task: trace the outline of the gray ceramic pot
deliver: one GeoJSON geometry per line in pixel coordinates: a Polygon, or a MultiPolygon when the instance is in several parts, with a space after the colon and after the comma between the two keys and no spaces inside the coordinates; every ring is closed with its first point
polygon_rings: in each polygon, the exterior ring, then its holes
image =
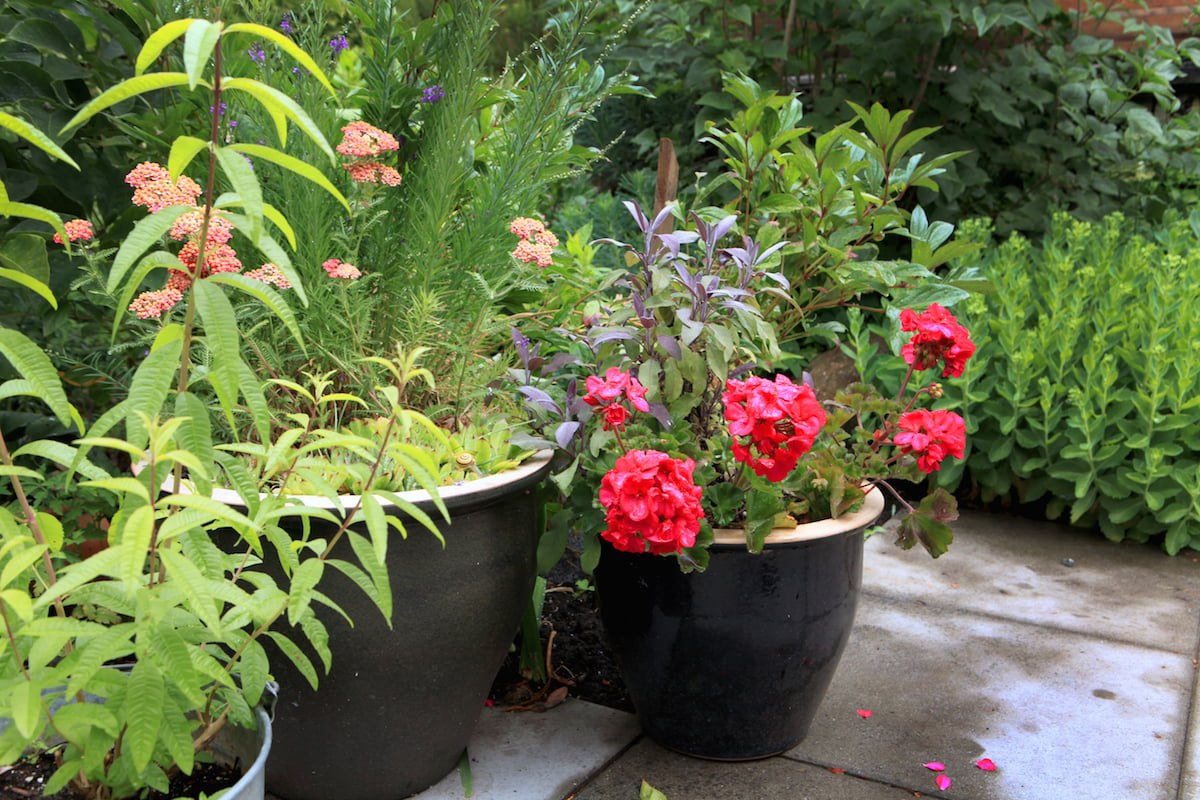
{"type": "MultiPolygon", "coordinates": [[[[336,571],[328,569],[320,590],[345,610],[355,624],[321,606],[317,613],[328,629],[333,665],[315,692],[282,653],[269,651],[274,678],[281,684],[276,710],[277,732],[267,771],[268,790],[286,800],[397,800],[427,789],[456,767],[516,631],[536,578],[537,517],[534,490],[550,469],[550,454],[545,452],[514,471],[447,488],[440,492],[453,521],[441,527],[446,547],[418,523],[406,521],[407,540],[398,535],[389,543],[387,565],[395,601],[391,628],[362,590],[336,571]]],[[[412,491],[404,497],[416,501],[437,520],[427,494],[412,491]]],[[[354,560],[347,541],[333,557],[354,560]]]]}

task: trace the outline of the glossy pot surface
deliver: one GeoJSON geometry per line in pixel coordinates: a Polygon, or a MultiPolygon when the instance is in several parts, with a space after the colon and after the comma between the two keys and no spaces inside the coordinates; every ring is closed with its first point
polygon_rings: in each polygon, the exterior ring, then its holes
{"type": "MultiPolygon", "coordinates": [[[[391,628],[363,591],[338,571],[328,570],[320,588],[354,620],[354,625],[322,605],[316,612],[328,631],[333,664],[315,692],[288,658],[267,644],[273,675],[280,685],[276,714],[275,746],[267,767],[267,789],[282,800],[400,800],[434,785],[458,764],[527,604],[536,574],[537,527],[534,489],[549,470],[548,453],[511,472],[447,489],[442,495],[452,519],[443,524],[428,499],[420,502],[439,523],[445,545],[417,522],[406,521],[407,539],[393,533],[386,560],[394,599],[391,628]]],[[[341,541],[333,557],[356,561],[347,541],[341,541]]],[[[316,653],[305,652],[320,671],[316,653]]]]}
{"type": "Polygon", "coordinates": [[[837,666],[852,627],[862,574],[863,530],[878,517],[883,498],[876,495],[865,513],[817,536],[792,537],[794,541],[767,544],[762,554],[750,554],[743,544],[714,544],[710,550],[710,564],[704,572],[683,574],[673,558],[619,552],[605,544],[596,576],[602,620],[621,665],[626,684],[646,734],[665,747],[690,755],[717,760],[749,760],[777,754],[797,745],[805,736],[837,666]]]}

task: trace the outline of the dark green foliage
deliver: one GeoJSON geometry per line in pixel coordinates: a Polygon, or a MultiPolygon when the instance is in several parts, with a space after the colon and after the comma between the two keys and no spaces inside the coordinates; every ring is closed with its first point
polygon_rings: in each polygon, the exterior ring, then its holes
{"type": "MultiPolygon", "coordinates": [[[[619,56],[631,59],[631,72],[660,99],[622,98],[618,114],[593,131],[599,144],[623,129],[626,138],[610,151],[613,173],[650,165],[658,136],[670,136],[682,149],[681,177],[712,168],[712,154],[691,145],[706,120],[718,119],[734,108],[719,91],[722,71],[742,72],[770,88],[799,91],[808,123],[821,131],[846,118],[846,102],[879,103],[891,110],[913,109],[915,126],[941,126],[942,132],[919,149],[931,156],[963,150],[971,152],[948,167],[939,195],[923,192],[919,200],[934,218],[954,219],[975,215],[991,217],[1000,236],[1013,230],[1040,233],[1052,208],[1064,207],[1091,220],[1117,209],[1157,219],[1165,208],[1195,194],[1196,156],[1191,152],[1200,132],[1195,113],[1178,116],[1180,105],[1170,83],[1199,55],[1195,39],[1175,44],[1168,31],[1128,21],[1136,37],[1129,51],[1087,34],[1101,17],[1117,18],[1111,3],[1084,4],[1083,11],[1065,11],[1053,0],[996,3],[983,0],[824,0],[790,3],[673,0],[651,4],[619,56]]],[[[623,0],[611,19],[614,25],[633,5],[623,0]]]]}

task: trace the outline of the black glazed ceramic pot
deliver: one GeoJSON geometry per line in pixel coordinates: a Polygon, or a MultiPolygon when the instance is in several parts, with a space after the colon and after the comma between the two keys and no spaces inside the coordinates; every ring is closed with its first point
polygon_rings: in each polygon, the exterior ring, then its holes
{"type": "MultiPolygon", "coordinates": [[[[275,741],[267,767],[267,790],[284,800],[398,800],[427,789],[455,768],[466,746],[531,595],[536,572],[537,519],[534,490],[550,468],[549,453],[538,455],[519,469],[441,490],[452,522],[439,525],[446,546],[418,523],[406,520],[407,538],[393,535],[386,562],[393,594],[392,628],[361,589],[336,570],[327,570],[320,588],[354,620],[354,626],[322,605],[316,612],[328,631],[333,665],[315,692],[289,659],[266,642],[273,675],[280,686],[275,719],[275,741]]],[[[425,493],[405,492],[402,497],[414,501],[436,520],[441,520],[425,493]]],[[[342,540],[332,556],[355,561],[347,541],[342,540]]],[[[315,654],[307,653],[314,664],[321,664],[315,654]]]]}
{"type": "Polygon", "coordinates": [[[684,754],[715,760],[748,760],[771,756],[790,749],[803,739],[830,682],[851,631],[862,575],[863,531],[881,515],[883,498],[876,488],[856,515],[799,526],[793,531],[772,533],[761,555],[748,554],[740,531],[710,548],[710,564],[704,572],[683,574],[674,558],[619,552],[605,543],[595,577],[602,619],[645,732],[659,744],[684,754]]]}

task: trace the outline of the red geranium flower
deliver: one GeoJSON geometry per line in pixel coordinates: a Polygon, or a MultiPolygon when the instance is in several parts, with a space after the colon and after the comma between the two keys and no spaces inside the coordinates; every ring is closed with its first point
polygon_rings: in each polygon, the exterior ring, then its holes
{"type": "Polygon", "coordinates": [[[894,436],[894,441],[904,453],[918,453],[918,466],[921,471],[928,473],[940,470],[940,463],[947,456],[963,459],[965,444],[965,424],[962,416],[947,410],[922,410],[907,411],[899,416],[898,425],[901,431],[894,436]]]}
{"type": "Polygon", "coordinates": [[[602,424],[606,430],[622,429],[629,415],[626,409],[620,403],[622,396],[626,397],[634,409],[645,412],[649,412],[649,405],[645,398],[646,390],[635,377],[615,367],[607,369],[604,379],[597,376],[588,376],[585,383],[588,392],[582,399],[591,406],[602,406],[602,424]]]}
{"type": "Polygon", "coordinates": [[[795,467],[800,457],[809,450],[827,419],[811,388],[805,384],[796,385],[784,375],[777,375],[773,381],[758,377],[751,377],[744,381],[728,380],[723,398],[726,420],[734,440],[732,447],[735,458],[741,463],[749,463],[756,474],[775,482],[783,480],[795,467]]]}
{"type": "Polygon", "coordinates": [[[599,492],[600,504],[607,509],[607,528],[601,535],[617,549],[628,552],[661,554],[679,552],[682,548],[694,545],[704,513],[700,504],[702,490],[693,481],[694,462],[690,459],[675,459],[660,451],[648,450],[633,450],[619,458],[612,469],[603,476],[599,492]]]}
{"type": "Polygon", "coordinates": [[[918,370],[930,369],[944,361],[943,377],[956,377],[961,375],[967,361],[976,349],[967,331],[951,313],[937,303],[932,303],[926,311],[919,314],[909,308],[899,313],[902,331],[916,331],[909,343],[903,346],[901,353],[906,363],[918,370]]]}

